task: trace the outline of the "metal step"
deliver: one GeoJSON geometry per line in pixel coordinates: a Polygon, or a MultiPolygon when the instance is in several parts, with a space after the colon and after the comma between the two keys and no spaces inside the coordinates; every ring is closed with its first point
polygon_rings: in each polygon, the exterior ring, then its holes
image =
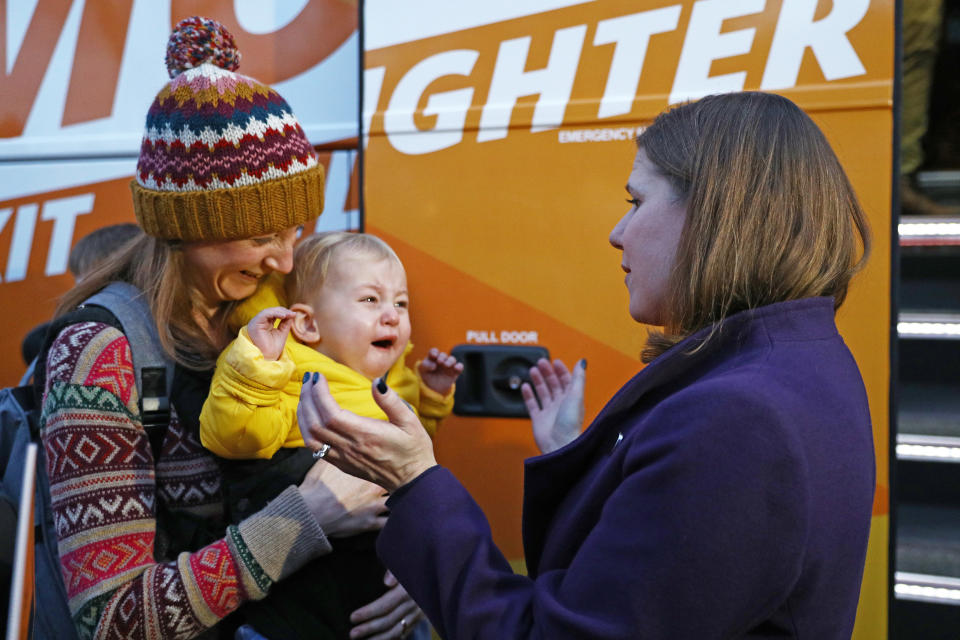
{"type": "Polygon", "coordinates": [[[915,599],[960,605],[960,509],[926,504],[902,504],[896,509],[897,535],[895,586],[895,593],[898,598],[915,599]]]}
{"type": "Polygon", "coordinates": [[[947,379],[937,383],[908,380],[901,381],[898,394],[897,425],[898,443],[921,446],[952,447],[960,443],[960,390],[947,379]],[[926,438],[942,438],[942,441],[916,439],[917,437],[926,438]]]}
{"type": "Polygon", "coordinates": [[[916,184],[919,189],[928,194],[934,197],[943,198],[960,197],[960,170],[950,169],[952,170],[930,170],[917,172],[916,177],[916,184]]]}
{"type": "Polygon", "coordinates": [[[930,313],[960,314],[960,244],[933,246],[902,246],[900,253],[900,283],[897,303],[901,313],[915,312],[930,313]]]}
{"type": "MultiPolygon", "coordinates": [[[[960,246],[960,216],[927,217],[923,216],[903,216],[898,225],[900,247],[952,247],[960,246]]],[[[945,205],[960,205],[960,171],[956,170],[920,171],[916,175],[916,188],[935,201],[945,205]]]]}

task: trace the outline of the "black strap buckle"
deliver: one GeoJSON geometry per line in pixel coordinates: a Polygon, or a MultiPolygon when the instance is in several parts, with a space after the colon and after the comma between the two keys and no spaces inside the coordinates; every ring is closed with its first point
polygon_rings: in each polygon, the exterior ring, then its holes
{"type": "Polygon", "coordinates": [[[166,369],[162,367],[144,367],[141,372],[141,396],[140,401],[141,419],[145,428],[165,426],[169,423],[170,415],[170,406],[166,386],[166,369]]]}
{"type": "Polygon", "coordinates": [[[153,455],[155,459],[159,457],[163,439],[171,418],[171,410],[166,385],[166,367],[144,367],[141,371],[141,386],[140,409],[142,424],[147,433],[153,455]]]}

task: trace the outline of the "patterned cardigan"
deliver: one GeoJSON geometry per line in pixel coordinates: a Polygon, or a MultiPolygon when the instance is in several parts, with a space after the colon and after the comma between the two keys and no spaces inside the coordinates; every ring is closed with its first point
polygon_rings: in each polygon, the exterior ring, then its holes
{"type": "Polygon", "coordinates": [[[272,583],[290,574],[311,559],[331,549],[296,488],[289,488],[260,512],[235,526],[226,527],[224,537],[200,549],[174,549],[168,558],[154,558],[165,524],[156,513],[184,513],[214,524],[223,520],[219,470],[213,457],[201,447],[196,434],[185,432],[174,412],[156,461],[140,419],[129,344],[118,328],[88,321],[66,327],[49,349],[41,426],[62,570],[73,618],[81,638],[191,638],[201,634],[248,599],[263,599],[272,583]]]}

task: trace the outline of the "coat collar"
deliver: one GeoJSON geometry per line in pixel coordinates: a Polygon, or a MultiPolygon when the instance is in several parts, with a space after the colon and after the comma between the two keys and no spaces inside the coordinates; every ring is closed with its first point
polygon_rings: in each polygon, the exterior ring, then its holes
{"type": "Polygon", "coordinates": [[[623,417],[653,391],[666,384],[673,384],[694,372],[698,374],[742,351],[762,347],[780,338],[796,341],[822,339],[837,335],[832,298],[807,298],[767,306],[735,314],[726,319],[701,349],[696,349],[714,329],[713,325],[698,331],[665,352],[639,372],[618,391],[581,435],[571,443],[553,452],[526,460],[523,509],[524,545],[529,571],[535,576],[548,524],[557,503],[582,476],[591,462],[602,449],[612,450],[622,438],[626,422],[623,417]]]}
{"type": "Polygon", "coordinates": [[[669,349],[640,371],[615,394],[580,437],[559,450],[526,460],[528,468],[562,457],[570,450],[585,446],[597,437],[592,431],[604,431],[597,428],[619,414],[629,410],[644,396],[666,382],[672,382],[720,356],[726,358],[737,351],[785,337],[795,341],[822,339],[838,335],[834,320],[833,298],[818,297],[788,301],[745,311],[732,315],[720,324],[701,329],[669,349]],[[713,331],[717,332],[701,348],[697,349],[713,331]]]}

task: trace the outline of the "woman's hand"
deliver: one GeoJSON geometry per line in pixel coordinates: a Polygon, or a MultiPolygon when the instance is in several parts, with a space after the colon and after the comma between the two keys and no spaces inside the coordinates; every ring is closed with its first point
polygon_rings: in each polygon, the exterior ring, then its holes
{"type": "Polygon", "coordinates": [[[278,360],[282,354],[286,340],[295,318],[296,313],[284,307],[270,307],[259,312],[247,323],[247,331],[251,341],[261,352],[266,360],[278,360]],[[277,320],[281,320],[278,326],[274,326],[277,320]]]}
{"type": "Polygon", "coordinates": [[[374,380],[372,394],[375,401],[387,415],[389,422],[359,416],[341,408],[331,395],[326,381],[322,374],[315,374],[302,386],[297,413],[300,430],[306,445],[316,451],[325,450],[325,459],[349,474],[369,480],[392,492],[436,464],[431,440],[415,414],[394,391],[389,389],[382,379],[374,380]]]}
{"type": "Polygon", "coordinates": [[[572,375],[561,360],[554,360],[552,364],[545,359],[541,359],[529,371],[533,386],[525,382],[521,387],[521,392],[532,422],[535,441],[542,453],[548,453],[562,447],[571,442],[581,433],[584,417],[584,393],[586,361],[581,359],[575,367],[572,375]],[[536,388],[536,396],[532,390],[536,388]]]}
{"type": "Polygon", "coordinates": [[[299,488],[308,507],[327,537],[346,537],[369,531],[382,529],[386,522],[386,496],[382,488],[372,483],[347,475],[332,465],[322,460],[318,460],[307,474],[299,488]]]}
{"type": "Polygon", "coordinates": [[[384,583],[388,588],[385,594],[373,602],[351,613],[350,620],[355,625],[350,632],[350,638],[370,638],[370,640],[380,640],[404,638],[411,632],[414,626],[424,619],[424,614],[392,574],[388,571],[384,578],[384,583]]]}

